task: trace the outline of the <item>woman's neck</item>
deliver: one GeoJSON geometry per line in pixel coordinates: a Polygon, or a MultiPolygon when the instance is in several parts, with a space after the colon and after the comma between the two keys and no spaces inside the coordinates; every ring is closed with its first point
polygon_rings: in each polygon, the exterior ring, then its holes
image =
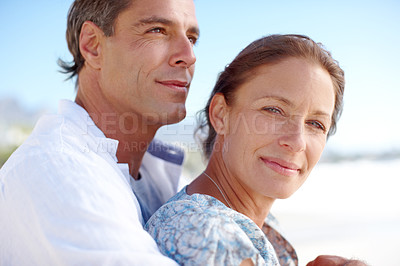
{"type": "Polygon", "coordinates": [[[229,207],[247,216],[252,220],[261,228],[272,206],[274,199],[259,194],[253,191],[242,182],[240,178],[231,173],[225,166],[222,159],[218,156],[211,156],[205,172],[200,175],[188,186],[187,191],[189,195],[196,193],[209,195],[217,199],[229,207]]]}

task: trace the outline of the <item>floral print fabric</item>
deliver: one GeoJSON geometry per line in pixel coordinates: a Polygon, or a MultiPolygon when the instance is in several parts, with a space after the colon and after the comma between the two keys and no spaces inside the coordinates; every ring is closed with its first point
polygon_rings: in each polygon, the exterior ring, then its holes
{"type": "MultiPolygon", "coordinates": [[[[280,265],[274,247],[268,240],[265,233],[248,217],[229,208],[219,201],[211,196],[200,194],[187,195],[185,187],[157,211],[146,224],[145,228],[156,241],[161,253],[173,259],[182,265],[238,265],[247,258],[251,258],[255,265],[280,265]]],[[[277,247],[283,247],[280,243],[277,247]]]]}

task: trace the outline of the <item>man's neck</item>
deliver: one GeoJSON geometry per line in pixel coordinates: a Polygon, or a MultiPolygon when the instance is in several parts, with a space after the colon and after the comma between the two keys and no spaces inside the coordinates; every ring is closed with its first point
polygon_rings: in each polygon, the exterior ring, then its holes
{"type": "Polygon", "coordinates": [[[130,174],[137,180],[140,166],[144,155],[150,143],[154,137],[156,132],[160,126],[156,125],[148,125],[143,122],[143,118],[139,115],[133,113],[129,115],[120,113],[98,99],[94,99],[86,96],[78,90],[78,93],[75,102],[86,110],[96,125],[105,135],[108,138],[114,139],[119,141],[118,147],[116,155],[119,163],[128,163],[130,174]]]}

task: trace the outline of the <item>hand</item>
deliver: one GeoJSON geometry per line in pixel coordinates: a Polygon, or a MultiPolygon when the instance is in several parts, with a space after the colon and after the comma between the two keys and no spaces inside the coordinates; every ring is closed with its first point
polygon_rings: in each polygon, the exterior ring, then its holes
{"type": "Polygon", "coordinates": [[[248,258],[248,259],[243,260],[240,265],[241,266],[254,266],[254,264],[252,260],[250,259],[252,258],[248,258]]]}
{"type": "Polygon", "coordinates": [[[314,260],[308,263],[307,266],[366,266],[368,265],[363,262],[358,260],[350,260],[342,257],[336,256],[326,255],[323,255],[319,256],[314,260]]]}

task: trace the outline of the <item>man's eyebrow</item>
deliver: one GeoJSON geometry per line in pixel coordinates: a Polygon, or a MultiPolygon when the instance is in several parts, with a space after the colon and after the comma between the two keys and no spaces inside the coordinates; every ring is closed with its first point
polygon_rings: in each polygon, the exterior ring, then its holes
{"type": "MultiPolygon", "coordinates": [[[[164,25],[169,26],[173,25],[174,23],[173,21],[168,19],[156,16],[152,16],[150,17],[141,19],[133,26],[138,26],[142,25],[159,23],[164,25]]],[[[198,36],[200,35],[200,31],[198,27],[194,26],[190,27],[187,31],[198,36]]]]}
{"type": "Polygon", "coordinates": [[[134,25],[137,26],[148,24],[158,23],[163,24],[168,26],[173,24],[173,22],[171,20],[164,18],[156,16],[151,16],[151,17],[140,19],[139,22],[138,22],[134,25]]]}
{"type": "Polygon", "coordinates": [[[200,35],[200,31],[198,27],[192,26],[194,27],[190,27],[188,31],[189,32],[197,36],[198,39],[200,35]]]}

